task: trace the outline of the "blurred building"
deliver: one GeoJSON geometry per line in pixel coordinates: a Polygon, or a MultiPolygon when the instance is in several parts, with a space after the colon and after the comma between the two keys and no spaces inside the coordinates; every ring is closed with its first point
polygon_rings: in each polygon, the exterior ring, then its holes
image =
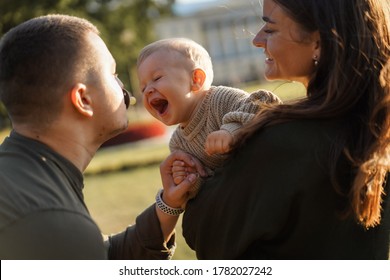
{"type": "Polygon", "coordinates": [[[234,86],[245,82],[249,82],[262,79],[264,66],[264,57],[262,49],[257,48],[252,45],[252,40],[254,36],[260,28],[262,23],[261,16],[262,8],[258,1],[250,0],[224,0],[207,3],[199,3],[195,6],[182,7],[181,11],[173,18],[166,18],[157,20],[155,24],[155,32],[158,39],[173,37],[184,37],[192,39],[205,47],[209,52],[213,62],[214,68],[214,85],[230,85],[234,86]]]}

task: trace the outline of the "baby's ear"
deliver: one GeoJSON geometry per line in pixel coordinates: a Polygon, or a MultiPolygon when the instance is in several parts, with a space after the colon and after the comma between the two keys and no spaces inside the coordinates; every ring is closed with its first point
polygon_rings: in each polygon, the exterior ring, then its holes
{"type": "Polygon", "coordinates": [[[192,80],[191,89],[192,91],[196,91],[200,90],[203,86],[206,78],[206,74],[202,69],[198,68],[192,71],[192,80]]]}

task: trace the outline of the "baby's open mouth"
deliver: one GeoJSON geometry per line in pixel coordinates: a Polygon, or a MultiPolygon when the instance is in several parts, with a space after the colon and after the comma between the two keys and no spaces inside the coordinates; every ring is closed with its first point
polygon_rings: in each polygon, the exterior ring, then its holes
{"type": "Polygon", "coordinates": [[[160,115],[164,113],[166,110],[168,106],[168,101],[164,99],[155,99],[151,101],[150,104],[155,110],[159,112],[160,115]]]}

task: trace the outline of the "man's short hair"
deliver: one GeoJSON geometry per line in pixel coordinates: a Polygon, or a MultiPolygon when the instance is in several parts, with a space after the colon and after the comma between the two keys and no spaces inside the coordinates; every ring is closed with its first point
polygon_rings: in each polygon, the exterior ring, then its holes
{"type": "Polygon", "coordinates": [[[67,15],[48,15],[31,19],[13,28],[4,35],[0,42],[0,97],[7,110],[12,122],[42,124],[49,123],[54,120],[56,115],[62,108],[61,98],[70,88],[75,79],[82,77],[93,67],[93,60],[87,51],[90,47],[86,42],[87,34],[91,32],[99,34],[97,28],[87,20],[67,15]]]}

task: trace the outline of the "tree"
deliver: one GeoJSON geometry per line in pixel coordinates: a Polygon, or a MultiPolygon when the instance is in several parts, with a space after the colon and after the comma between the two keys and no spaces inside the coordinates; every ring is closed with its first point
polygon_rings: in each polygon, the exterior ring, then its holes
{"type": "MultiPolygon", "coordinates": [[[[0,0],[0,36],[7,32],[8,30],[22,22],[34,17],[52,13],[58,13],[79,16],[87,19],[94,23],[99,29],[102,37],[116,60],[117,64],[117,72],[126,87],[133,91],[136,87],[131,82],[138,53],[142,47],[154,39],[153,26],[153,18],[172,14],[172,6],[176,0],[42,0],[38,1],[22,0],[0,0]]],[[[4,121],[6,117],[6,113],[4,107],[0,105],[0,127],[4,121]]]]}

